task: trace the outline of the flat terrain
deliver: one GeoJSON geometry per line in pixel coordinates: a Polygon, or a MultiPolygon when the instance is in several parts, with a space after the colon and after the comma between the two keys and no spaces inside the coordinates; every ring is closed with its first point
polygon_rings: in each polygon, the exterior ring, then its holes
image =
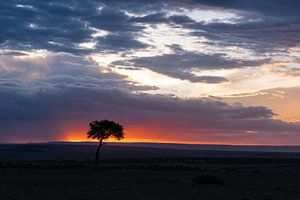
{"type": "MultiPolygon", "coordinates": [[[[107,147],[104,152],[104,157],[98,170],[93,170],[93,163],[88,159],[84,159],[88,150],[82,154],[70,153],[73,147],[40,145],[42,146],[3,146],[0,155],[0,200],[42,200],[53,199],[81,200],[142,199],[148,200],[167,199],[186,199],[247,200],[258,199],[265,200],[269,199],[300,200],[300,160],[298,154],[265,153],[253,152],[234,152],[176,150],[143,148],[107,147]],[[207,175],[221,180],[224,184],[209,184],[192,182],[194,178],[207,175]],[[17,154],[22,154],[24,159],[18,159],[17,154]],[[59,156],[51,151],[61,151],[59,156]],[[66,148],[63,152],[60,148],[66,148]],[[113,154],[119,152],[118,156],[113,154]],[[9,159],[9,155],[14,157],[9,159]],[[77,160],[75,155],[79,155],[77,160]]],[[[82,147],[81,150],[95,147],[82,147]]]]}
{"type": "MultiPolygon", "coordinates": [[[[300,158],[299,147],[289,149],[294,150],[298,152],[279,152],[257,151],[256,149],[262,150],[259,148],[254,148],[254,150],[249,151],[249,147],[237,148],[228,147],[226,148],[221,148],[216,145],[201,145],[197,148],[193,145],[185,145],[183,150],[182,144],[178,146],[166,145],[157,145],[145,144],[145,146],[127,146],[125,143],[117,145],[109,144],[104,145],[101,151],[101,157],[105,159],[129,159],[127,158],[139,159],[179,157],[184,158],[201,158],[205,157],[216,158],[300,158]],[[206,146],[212,146],[209,148],[206,146]],[[232,150],[234,149],[240,149],[238,150],[232,150]]],[[[96,144],[86,144],[82,145],[78,144],[49,144],[44,144],[0,144],[0,161],[15,160],[78,160],[76,161],[85,160],[90,160],[94,159],[94,154],[97,148],[96,144]]],[[[267,149],[270,150],[276,149],[275,147],[267,149]]]]}

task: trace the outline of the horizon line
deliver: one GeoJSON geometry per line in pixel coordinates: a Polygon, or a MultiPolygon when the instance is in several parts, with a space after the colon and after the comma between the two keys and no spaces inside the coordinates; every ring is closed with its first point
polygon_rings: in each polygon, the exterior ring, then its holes
{"type": "MultiPolygon", "coordinates": [[[[198,143],[178,142],[171,142],[157,141],[159,142],[152,141],[154,142],[148,141],[132,141],[134,142],[126,141],[108,141],[104,143],[119,144],[149,144],[174,145],[193,145],[220,146],[230,146],[249,147],[300,147],[300,143],[299,145],[280,145],[262,144],[234,144],[210,143],[198,143]]],[[[59,140],[58,141],[54,141],[34,142],[3,142],[5,143],[0,142],[0,145],[5,145],[14,144],[18,145],[27,144],[42,144],[61,143],[95,143],[95,144],[99,142],[95,141],[84,141],[86,140],[78,141],[71,141],[59,140]]]]}

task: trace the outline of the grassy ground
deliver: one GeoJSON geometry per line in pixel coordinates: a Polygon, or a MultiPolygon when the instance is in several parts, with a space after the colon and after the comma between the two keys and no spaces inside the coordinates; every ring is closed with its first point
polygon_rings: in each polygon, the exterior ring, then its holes
{"type": "MultiPolygon", "coordinates": [[[[122,199],[120,200],[133,199],[153,200],[162,199],[209,199],[224,200],[228,199],[233,200],[260,199],[264,200],[271,199],[300,200],[300,165],[296,163],[249,164],[223,163],[198,163],[196,167],[177,161],[175,165],[173,163],[161,164],[163,163],[146,164],[140,163],[134,167],[133,165],[110,163],[104,163],[105,168],[94,171],[88,168],[82,163],[72,166],[59,162],[68,167],[58,167],[57,163],[50,167],[41,167],[40,163],[36,166],[26,167],[16,164],[10,163],[10,166],[2,164],[0,170],[0,200],[59,200],[64,199],[71,200],[93,200],[98,199],[105,200],[122,199]],[[216,185],[196,184],[191,181],[199,175],[211,175],[223,179],[226,185],[216,185]]],[[[52,162],[45,163],[48,165],[52,162]]]]}

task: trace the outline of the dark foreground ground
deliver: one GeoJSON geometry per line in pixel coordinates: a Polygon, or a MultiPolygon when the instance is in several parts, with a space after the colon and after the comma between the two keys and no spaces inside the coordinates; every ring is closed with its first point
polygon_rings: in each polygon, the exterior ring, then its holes
{"type": "Polygon", "coordinates": [[[40,151],[36,148],[21,147],[24,159],[8,159],[8,155],[17,157],[18,150],[0,151],[0,200],[45,200],[49,199],[58,200],[64,199],[71,200],[90,200],[99,199],[104,200],[125,199],[164,199],[188,199],[245,200],[260,199],[265,200],[269,199],[300,200],[300,160],[297,154],[263,154],[256,152],[247,153],[235,152],[237,154],[225,152],[180,151],[181,153],[163,149],[153,149],[154,153],[151,157],[150,149],[137,148],[133,149],[123,148],[123,158],[113,158],[107,151],[98,171],[93,170],[91,161],[59,159],[52,160],[42,159],[29,159],[30,156],[44,155],[50,149],[40,151]],[[144,152],[148,152],[147,156],[134,157],[124,155],[140,155],[136,152],[144,152]],[[208,176],[204,181],[192,182],[197,177],[208,176]],[[24,148],[28,150],[28,154],[24,153],[24,148]]]}

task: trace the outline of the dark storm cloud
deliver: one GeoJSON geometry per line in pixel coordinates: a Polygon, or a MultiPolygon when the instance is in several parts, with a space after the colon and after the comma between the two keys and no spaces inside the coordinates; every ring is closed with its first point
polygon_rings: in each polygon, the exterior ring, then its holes
{"type": "MultiPolygon", "coordinates": [[[[164,23],[177,25],[194,30],[193,36],[203,36],[210,40],[210,44],[224,46],[240,46],[260,52],[276,48],[286,48],[299,44],[299,2],[291,0],[287,1],[225,1],[216,0],[172,1],[133,1],[127,2],[114,0],[101,2],[93,1],[51,1],[43,2],[35,0],[17,1],[0,1],[0,13],[1,25],[0,42],[2,48],[15,49],[46,49],[52,51],[79,53],[87,54],[87,53],[110,50],[121,51],[142,49],[149,46],[135,39],[143,32],[145,24],[155,24],[164,23]],[[181,15],[167,15],[168,10],[175,10],[197,8],[209,9],[203,6],[211,6],[208,8],[217,10],[230,9],[240,15],[236,24],[196,22],[187,16],[181,15]],[[79,43],[90,41],[94,39],[97,43],[95,50],[78,48],[79,43]],[[92,31],[91,27],[102,29],[110,33],[106,36],[91,38],[92,31]],[[127,13],[139,14],[144,16],[133,16],[127,13]]],[[[134,64],[138,66],[148,67],[155,71],[193,82],[203,82],[214,83],[228,81],[223,77],[196,77],[182,70],[197,67],[204,69],[231,68],[259,64],[260,61],[251,63],[247,61],[239,63],[235,60],[230,60],[219,54],[209,55],[189,53],[181,54],[165,54],[160,56],[135,59],[134,64]],[[185,61],[185,57],[191,60],[185,61]]]]}
{"type": "Polygon", "coordinates": [[[137,67],[142,68],[148,68],[156,72],[184,80],[188,80],[191,82],[216,83],[228,82],[227,78],[215,76],[196,76],[191,73],[186,72],[186,70],[205,70],[226,69],[239,68],[253,66],[259,66],[263,64],[268,62],[268,59],[258,60],[242,60],[227,58],[225,54],[211,54],[213,55],[206,54],[196,53],[185,51],[178,45],[174,45],[170,47],[174,52],[174,54],[166,54],[158,56],[146,57],[141,57],[134,59],[122,61],[116,61],[111,64],[116,65],[128,65],[137,67]]]}
{"type": "Polygon", "coordinates": [[[291,47],[299,44],[299,2],[291,0],[287,1],[225,1],[212,0],[198,1],[132,1],[128,2],[118,1],[87,1],[83,2],[74,0],[68,1],[49,1],[45,2],[34,0],[18,1],[0,1],[0,17],[1,23],[0,44],[2,48],[15,49],[45,49],[53,51],[89,54],[92,50],[78,48],[79,43],[94,40],[99,43],[94,51],[100,51],[111,50],[124,51],[132,49],[145,48],[149,46],[137,40],[138,35],[143,33],[145,25],[163,23],[171,25],[178,25],[195,31],[194,35],[203,36],[212,41],[215,45],[240,46],[260,52],[270,51],[274,49],[291,47]],[[235,24],[231,24],[220,22],[207,24],[203,22],[197,22],[184,15],[169,15],[168,10],[192,9],[197,7],[204,9],[213,9],[217,10],[230,9],[239,16],[235,24]],[[91,27],[108,31],[109,35],[105,37],[91,38],[93,31],[91,27]],[[131,14],[139,14],[139,16],[131,14]]]}
{"type": "Polygon", "coordinates": [[[169,21],[165,14],[163,13],[152,13],[154,14],[150,14],[145,16],[139,17],[135,17],[131,19],[132,22],[145,23],[153,24],[158,23],[168,23],[169,21]]]}
{"type": "MultiPolygon", "coordinates": [[[[176,24],[196,31],[190,35],[197,36],[201,36],[205,37],[209,40],[212,40],[210,44],[222,46],[236,46],[250,49],[258,53],[263,53],[282,50],[283,49],[299,45],[300,41],[300,24],[299,11],[300,5],[298,1],[273,1],[269,0],[265,1],[225,1],[211,0],[203,1],[172,2],[177,6],[189,9],[199,7],[203,9],[213,9],[217,10],[234,9],[230,11],[238,15],[238,19],[230,19],[235,23],[213,22],[209,23],[201,22],[196,22],[187,16],[181,15],[166,16],[164,13],[156,13],[141,17],[137,17],[132,21],[147,23],[159,23],[176,24]],[[203,8],[203,6],[212,6],[208,7],[203,8]]],[[[170,4],[168,8],[173,8],[170,4]]]]}
{"type": "Polygon", "coordinates": [[[110,34],[104,37],[99,37],[98,42],[99,40],[99,45],[96,46],[100,49],[107,50],[111,50],[111,49],[115,50],[124,51],[134,49],[140,49],[148,47],[150,45],[147,45],[141,42],[134,39],[132,39],[136,37],[130,34],[124,34],[123,32],[119,32],[119,33],[110,34]]]}
{"type": "Polygon", "coordinates": [[[234,9],[246,11],[256,12],[271,16],[287,16],[291,18],[296,18],[300,15],[298,11],[298,10],[300,6],[300,2],[297,0],[288,0],[284,1],[278,0],[265,0],[263,1],[259,0],[245,1],[229,0],[225,1],[221,0],[194,0],[192,1],[185,1],[188,3],[192,4],[196,3],[205,5],[214,6],[230,9],[234,9]]]}
{"type": "Polygon", "coordinates": [[[103,7],[97,12],[92,16],[86,18],[89,23],[90,23],[92,27],[95,27],[101,29],[106,30],[110,32],[124,31],[125,32],[140,31],[144,28],[141,26],[137,25],[130,22],[130,16],[129,16],[123,11],[118,10],[114,7],[110,8],[106,7],[103,7]]]}
{"type": "MultiPolygon", "coordinates": [[[[18,80],[16,82],[24,86],[22,91],[26,92],[43,89],[51,90],[51,88],[67,87],[98,88],[105,88],[109,89],[116,88],[129,91],[142,90],[147,90],[158,89],[150,86],[138,86],[133,82],[125,80],[126,76],[119,75],[114,73],[101,73],[100,69],[93,63],[89,60],[67,54],[61,54],[57,55],[50,55],[46,58],[42,58],[38,63],[31,60],[20,60],[17,58],[5,56],[0,56],[0,60],[3,63],[0,67],[0,77],[1,83],[18,80]]],[[[1,89],[5,91],[5,87],[1,89]]]]}
{"type": "MultiPolygon", "coordinates": [[[[50,90],[41,86],[33,93],[19,93],[15,92],[22,85],[15,86],[16,90],[12,87],[1,90],[0,95],[2,102],[0,107],[1,113],[0,118],[1,124],[0,128],[1,136],[5,136],[5,133],[24,134],[32,134],[31,130],[20,130],[12,125],[17,123],[21,124],[26,122],[36,124],[36,129],[42,128],[40,122],[49,121],[50,126],[57,126],[58,130],[62,128],[58,125],[64,121],[99,118],[111,118],[129,123],[143,123],[143,121],[159,121],[166,124],[170,122],[174,124],[179,124],[176,134],[185,131],[197,133],[205,132],[210,133],[226,133],[237,134],[244,133],[248,131],[256,131],[270,133],[277,133],[286,132],[297,133],[300,128],[299,124],[285,122],[271,118],[274,114],[272,111],[264,107],[244,107],[239,104],[235,105],[230,105],[216,100],[204,98],[196,99],[181,99],[169,96],[144,94],[134,94],[112,88],[97,87],[97,88],[82,84],[77,81],[73,80],[75,84],[70,84],[63,87],[60,85],[56,85],[50,90]],[[80,88],[76,85],[80,84],[80,88]]],[[[167,127],[161,127],[162,131],[169,131],[167,127]]],[[[36,133],[37,136],[44,133],[36,133]]],[[[13,86],[18,83],[10,85],[13,86]]]]}
{"type": "Polygon", "coordinates": [[[78,43],[88,42],[92,40],[91,34],[94,32],[90,27],[106,30],[110,33],[107,37],[94,38],[99,44],[99,51],[108,49],[117,50],[136,48],[143,48],[147,46],[135,40],[137,32],[141,31],[143,27],[129,22],[130,17],[123,12],[114,8],[104,7],[101,11],[97,10],[102,4],[95,1],[88,1],[84,2],[76,1],[51,1],[43,2],[31,0],[32,1],[0,1],[0,17],[1,23],[0,44],[2,48],[22,50],[39,49],[46,49],[51,51],[77,53],[86,54],[91,52],[91,50],[83,49],[78,47],[78,43]]]}
{"type": "Polygon", "coordinates": [[[187,52],[182,52],[175,54],[165,54],[160,56],[146,57],[140,57],[136,59],[129,61],[133,62],[135,66],[140,67],[144,67],[146,66],[150,68],[155,70],[159,68],[182,68],[189,69],[193,68],[206,69],[225,69],[238,68],[250,66],[259,66],[269,61],[264,59],[262,60],[240,60],[236,59],[226,58],[226,55],[217,53],[212,55],[199,53],[187,52]]]}
{"type": "Polygon", "coordinates": [[[278,0],[270,0],[262,1],[258,0],[252,1],[233,1],[206,0],[202,1],[193,1],[194,3],[198,3],[215,7],[216,6],[222,9],[234,9],[240,12],[241,18],[237,20],[237,24],[219,23],[204,24],[200,23],[185,24],[188,28],[202,30],[199,35],[204,36],[211,40],[219,43],[220,46],[225,45],[240,46],[251,49],[259,53],[265,53],[269,51],[278,50],[296,46],[300,44],[300,16],[299,11],[300,5],[299,1],[295,0],[282,1],[278,0]]]}
{"type": "Polygon", "coordinates": [[[83,42],[90,37],[91,31],[84,24],[84,22],[79,17],[87,14],[87,11],[81,10],[79,3],[74,2],[69,4],[68,3],[56,4],[50,2],[32,1],[1,1],[0,4],[1,33],[0,38],[2,48],[23,49],[46,49],[56,51],[74,52],[76,48],[75,43],[83,42]],[[54,41],[60,45],[56,45],[50,44],[49,41],[54,41]],[[75,11],[70,8],[73,3],[76,9],[75,11]],[[20,4],[24,4],[27,6],[17,6],[20,4]]]}
{"type": "Polygon", "coordinates": [[[191,35],[198,36],[204,36],[215,44],[221,46],[235,46],[253,50],[254,52],[261,53],[270,53],[278,51],[284,51],[288,48],[298,46],[300,43],[300,21],[292,24],[282,22],[260,22],[249,24],[233,24],[215,23],[207,25],[203,25],[198,23],[190,24],[185,26],[194,29],[202,30],[200,32],[196,31],[191,35]]]}

